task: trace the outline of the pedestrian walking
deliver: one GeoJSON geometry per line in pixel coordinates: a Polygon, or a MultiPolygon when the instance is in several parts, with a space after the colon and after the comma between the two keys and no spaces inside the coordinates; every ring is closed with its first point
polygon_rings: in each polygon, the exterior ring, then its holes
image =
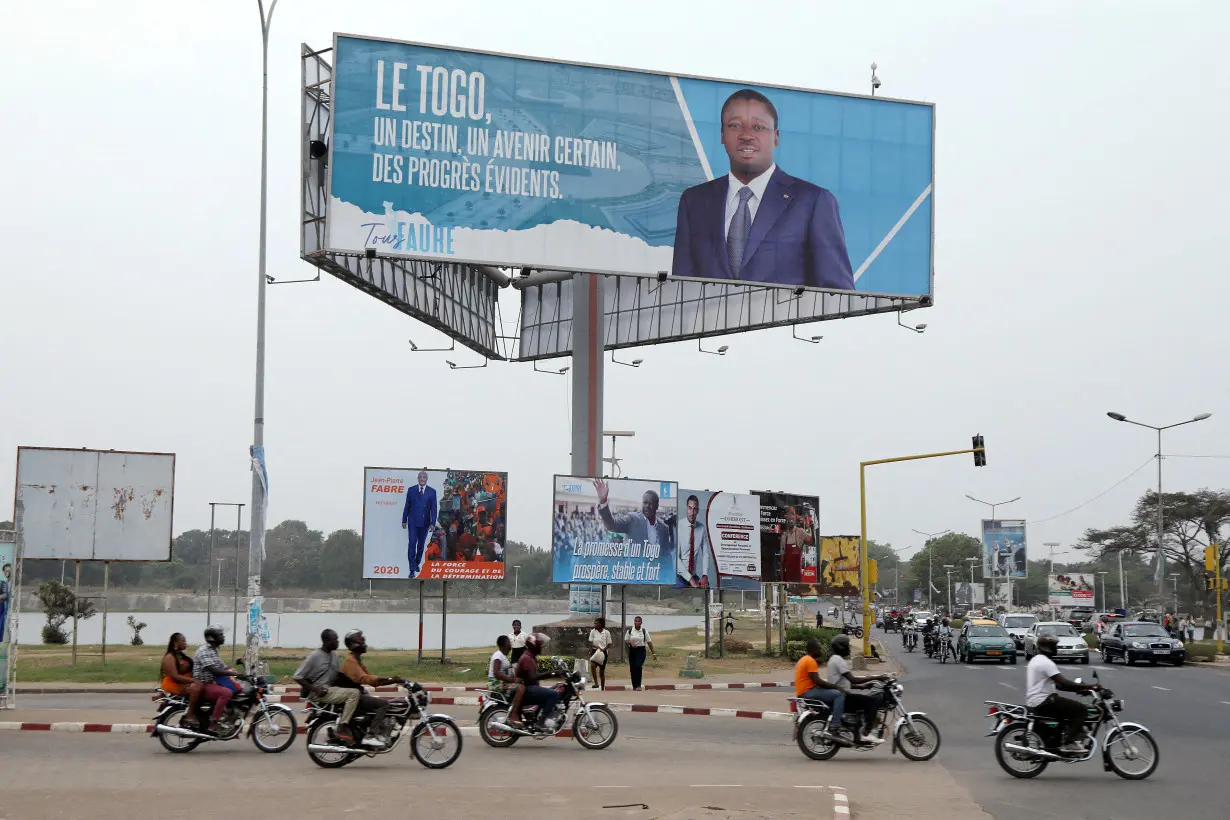
{"type": "Polygon", "coordinates": [[[590,631],[587,641],[589,648],[592,652],[589,660],[591,679],[601,690],[605,690],[605,673],[608,657],[608,648],[613,642],[612,636],[606,626],[606,620],[602,616],[594,619],[594,628],[590,631]]]}
{"type": "Polygon", "coordinates": [[[647,651],[652,654],[656,662],[657,658],[649,630],[643,628],[642,618],[638,616],[634,618],[634,623],[625,636],[625,642],[629,648],[629,659],[631,680],[634,691],[641,691],[643,687],[643,667],[645,663],[647,651]]]}
{"type": "Polygon", "coordinates": [[[1195,628],[1194,623],[1191,619],[1185,620],[1186,628],[1187,642],[1190,643],[1195,640],[1195,628]]]}
{"type": "Polygon", "coordinates": [[[511,652],[509,656],[509,660],[510,664],[515,664],[525,650],[527,634],[522,632],[522,625],[520,619],[512,621],[512,630],[508,637],[510,641],[511,652]]]}

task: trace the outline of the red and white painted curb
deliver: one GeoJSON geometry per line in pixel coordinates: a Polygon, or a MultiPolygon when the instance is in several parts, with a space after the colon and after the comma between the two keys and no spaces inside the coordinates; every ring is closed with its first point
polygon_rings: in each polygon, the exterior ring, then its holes
{"type": "MultiPolygon", "coordinates": [[[[153,724],[144,723],[128,724],[118,724],[75,722],[40,723],[36,722],[0,722],[0,731],[39,731],[63,733],[92,734],[150,734],[153,730],[153,724]]],[[[462,736],[478,736],[478,728],[475,726],[459,726],[462,736]]],[[[572,737],[572,730],[563,730],[558,737],[572,737]]],[[[297,728],[297,734],[305,734],[307,727],[300,724],[297,728]]]]}
{"type": "MultiPolygon", "coordinates": [[[[645,691],[736,690],[771,688],[785,688],[793,686],[791,682],[715,682],[710,683],[648,684],[642,687],[645,691]]],[[[488,687],[479,685],[467,686],[439,686],[429,685],[422,688],[429,692],[485,692],[488,687]]],[[[633,691],[632,685],[614,684],[607,684],[605,691],[633,691]]],[[[402,691],[399,686],[382,686],[373,688],[376,693],[392,693],[402,691]]],[[[298,686],[275,685],[273,691],[279,693],[288,693],[298,691],[298,686]]]]}

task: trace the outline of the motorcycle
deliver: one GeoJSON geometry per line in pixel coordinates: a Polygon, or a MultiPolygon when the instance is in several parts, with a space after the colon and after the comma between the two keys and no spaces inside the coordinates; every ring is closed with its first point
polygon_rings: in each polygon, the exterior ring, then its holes
{"type": "MultiPolygon", "coordinates": [[[[927,761],[937,755],[941,742],[938,726],[922,712],[907,711],[902,698],[904,688],[894,677],[886,681],[878,681],[870,685],[882,693],[883,703],[877,714],[875,732],[881,739],[887,729],[890,717],[896,716],[891,729],[892,740],[891,751],[895,754],[898,750],[907,759],[913,761],[927,761]]],[[[829,760],[843,746],[828,734],[827,729],[830,713],[828,705],[819,701],[791,698],[796,707],[795,736],[800,749],[808,757],[815,760],[829,760]]],[[[860,713],[847,711],[843,714],[842,726],[849,729],[856,739],[862,717],[860,713]]],[[[881,744],[861,743],[856,740],[852,747],[855,751],[866,752],[881,744]]]]}
{"type": "Polygon", "coordinates": [[[937,635],[932,631],[925,630],[923,634],[923,646],[925,654],[929,658],[934,658],[938,652],[939,646],[939,640],[937,635]]]}
{"type": "MultiPolygon", "coordinates": [[[[153,699],[158,705],[150,737],[157,737],[166,750],[173,753],[188,753],[203,743],[217,741],[223,742],[238,739],[245,729],[258,749],[267,753],[283,752],[293,744],[297,731],[297,723],[290,708],[282,704],[269,702],[266,697],[275,680],[274,676],[246,675],[234,676],[241,688],[230,700],[225,712],[212,732],[203,732],[183,724],[183,719],[188,716],[188,697],[157,689],[153,699]]],[[[202,699],[197,708],[198,726],[208,721],[214,705],[202,699]]]]}
{"type": "Polygon", "coordinates": [[[1160,755],[1158,746],[1147,727],[1137,723],[1120,721],[1118,715],[1124,708],[1124,700],[1115,698],[1109,689],[1102,688],[1088,694],[1094,698],[1087,711],[1085,727],[1088,736],[1085,741],[1086,749],[1083,753],[1060,752],[1061,731],[1058,720],[1034,714],[1027,706],[987,700],[988,714],[995,722],[987,736],[995,736],[995,755],[1002,769],[1014,777],[1025,779],[1036,777],[1052,762],[1071,764],[1091,760],[1097,753],[1101,744],[1104,771],[1113,771],[1123,779],[1142,780],[1150,776],[1157,767],[1160,755]],[[1123,761],[1118,761],[1112,752],[1115,748],[1122,751],[1123,761]],[[1107,726],[1100,745],[1097,737],[1098,729],[1107,726]]]}
{"type": "Polygon", "coordinates": [[[573,735],[582,747],[592,750],[605,749],[613,743],[618,733],[618,723],[614,713],[605,703],[586,703],[583,696],[587,683],[585,677],[569,668],[567,662],[560,658],[551,658],[551,665],[555,672],[563,676],[563,682],[553,687],[562,695],[551,714],[540,722],[538,706],[523,706],[521,710],[525,728],[515,727],[508,722],[511,697],[502,693],[488,690],[479,696],[479,714],[478,725],[480,736],[488,745],[498,748],[510,747],[522,737],[531,737],[540,740],[557,735],[568,725],[569,713],[573,715],[571,725],[573,735]]]}
{"type": "Polygon", "coordinates": [[[309,700],[307,707],[307,753],[312,762],[323,768],[341,768],[365,756],[371,757],[392,753],[408,735],[412,756],[423,766],[433,769],[447,768],[460,756],[462,749],[462,735],[456,722],[448,715],[427,713],[431,697],[419,684],[401,680],[398,684],[409,692],[407,697],[392,698],[385,719],[388,741],[381,747],[366,747],[358,745],[367,734],[382,727],[372,727],[373,712],[360,713],[351,720],[350,726],[356,745],[347,745],[336,737],[335,732],[342,707],[335,704],[318,704],[309,700]],[[407,723],[417,720],[408,730],[407,723]]]}
{"type": "Polygon", "coordinates": [[[936,640],[935,654],[942,663],[946,663],[950,656],[956,662],[957,656],[950,634],[940,634],[935,636],[936,640]]]}
{"type": "Polygon", "coordinates": [[[903,625],[903,620],[900,615],[891,614],[885,617],[883,628],[886,633],[895,631],[898,632],[902,631],[903,625]]]}
{"type": "Polygon", "coordinates": [[[862,626],[856,623],[852,623],[843,621],[841,627],[841,634],[846,635],[853,635],[858,638],[862,639],[864,635],[862,626]]]}
{"type": "Polygon", "coordinates": [[[903,645],[909,652],[913,652],[917,645],[917,628],[912,624],[908,623],[903,627],[902,636],[903,645]]]}

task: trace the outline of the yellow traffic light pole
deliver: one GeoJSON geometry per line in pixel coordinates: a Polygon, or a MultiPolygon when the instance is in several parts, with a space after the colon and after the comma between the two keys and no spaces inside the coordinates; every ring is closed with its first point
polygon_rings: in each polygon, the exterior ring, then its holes
{"type": "Polygon", "coordinates": [[[871,628],[872,624],[870,598],[869,563],[867,540],[866,467],[882,464],[985,452],[985,447],[976,447],[968,449],[897,457],[860,462],[861,545],[860,550],[860,583],[862,594],[862,622],[864,637],[864,657],[871,657],[871,628]]]}
{"type": "Polygon", "coordinates": [[[1216,654],[1223,655],[1223,617],[1222,602],[1225,589],[1230,586],[1221,576],[1221,561],[1220,546],[1216,543],[1210,543],[1205,549],[1205,571],[1213,573],[1214,578],[1210,579],[1215,593],[1216,617],[1217,618],[1215,632],[1217,636],[1217,645],[1216,654]]]}

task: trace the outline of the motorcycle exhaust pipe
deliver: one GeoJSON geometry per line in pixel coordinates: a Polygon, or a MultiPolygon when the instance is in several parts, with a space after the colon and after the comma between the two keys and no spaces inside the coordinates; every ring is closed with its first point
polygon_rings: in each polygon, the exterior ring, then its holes
{"type": "Polygon", "coordinates": [[[340,746],[336,746],[317,744],[307,744],[307,750],[312,752],[325,753],[356,754],[361,754],[365,752],[354,748],[340,746]]]}
{"type": "Polygon", "coordinates": [[[493,721],[487,725],[491,729],[521,736],[527,736],[530,734],[524,730],[516,728],[504,723],[496,721],[493,721]]]}
{"type": "Polygon", "coordinates": [[[202,740],[217,740],[215,736],[197,732],[181,727],[171,726],[164,724],[156,724],[153,730],[155,734],[170,734],[202,740]]]}
{"type": "Polygon", "coordinates": [[[1031,756],[1048,760],[1064,760],[1068,759],[1057,754],[1047,751],[1011,743],[1006,743],[1002,746],[1006,751],[1014,753],[1031,755],[1031,756]]]}

